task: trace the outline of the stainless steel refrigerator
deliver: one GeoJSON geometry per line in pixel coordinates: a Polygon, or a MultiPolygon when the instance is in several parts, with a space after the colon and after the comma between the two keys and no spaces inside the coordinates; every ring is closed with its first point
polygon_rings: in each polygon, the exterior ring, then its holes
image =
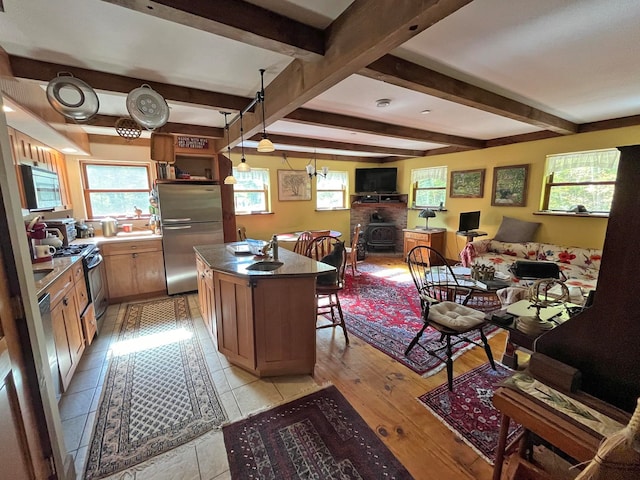
{"type": "Polygon", "coordinates": [[[221,193],[220,186],[207,183],[158,183],[157,188],[163,239],[163,248],[167,288],[169,295],[197,290],[197,280],[194,245],[220,244],[224,242],[222,216],[221,193]]]}

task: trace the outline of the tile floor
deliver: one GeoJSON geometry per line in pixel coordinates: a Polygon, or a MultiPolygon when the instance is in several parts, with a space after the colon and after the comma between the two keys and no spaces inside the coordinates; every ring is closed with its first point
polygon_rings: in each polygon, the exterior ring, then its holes
{"type": "MultiPolygon", "coordinates": [[[[126,304],[109,306],[99,335],[85,351],[69,387],[59,402],[59,407],[67,452],[74,457],[77,479],[82,477],[96,413],[99,403],[103,381],[107,372],[111,341],[117,339],[120,324],[125,312],[126,304]]],[[[196,293],[187,296],[192,316],[196,322],[196,328],[213,379],[228,418],[232,421],[242,418],[253,412],[288,401],[318,388],[313,378],[307,375],[261,379],[229,364],[224,356],[218,353],[214,342],[206,331],[200,316],[196,293]]],[[[125,471],[109,476],[108,480],[166,480],[170,479],[191,480],[226,480],[231,479],[221,430],[210,432],[184,445],[125,471]]]]}

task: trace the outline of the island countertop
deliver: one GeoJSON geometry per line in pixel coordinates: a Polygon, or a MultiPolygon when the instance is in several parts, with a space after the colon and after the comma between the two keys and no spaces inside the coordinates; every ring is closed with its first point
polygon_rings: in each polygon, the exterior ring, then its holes
{"type": "Polygon", "coordinates": [[[203,245],[194,247],[195,252],[208,266],[214,270],[236,275],[251,277],[272,278],[293,277],[297,276],[301,277],[316,276],[323,273],[335,271],[334,267],[298,254],[280,247],[278,261],[284,264],[278,268],[271,271],[246,270],[250,265],[262,261],[271,261],[271,258],[267,259],[262,257],[251,255],[236,255],[227,248],[227,244],[218,244],[216,245],[203,245]]]}

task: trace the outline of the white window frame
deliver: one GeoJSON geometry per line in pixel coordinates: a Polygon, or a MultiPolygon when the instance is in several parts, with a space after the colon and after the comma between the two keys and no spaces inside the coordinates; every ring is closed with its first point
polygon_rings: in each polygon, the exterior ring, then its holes
{"type": "Polygon", "coordinates": [[[316,210],[330,210],[343,209],[347,208],[348,176],[348,172],[344,171],[337,171],[331,170],[327,173],[326,178],[319,174],[316,178],[316,210]],[[331,205],[330,207],[320,206],[319,201],[321,192],[340,192],[341,204],[331,205]],[[331,181],[336,183],[333,185],[329,185],[331,181]]]}
{"type": "Polygon", "coordinates": [[[620,154],[617,148],[547,155],[546,159],[542,193],[541,206],[544,211],[572,211],[572,207],[584,206],[588,212],[608,214],[611,209],[597,209],[592,205],[594,197],[603,196],[612,198],[615,191],[615,176],[607,178],[603,176],[603,169],[610,169],[615,167],[616,173],[620,154]],[[553,208],[559,205],[551,205],[552,198],[554,189],[573,188],[586,188],[592,195],[588,198],[577,198],[574,205],[564,205],[565,208],[553,208]],[[568,171],[575,171],[575,174],[565,176],[564,180],[558,180],[554,172],[561,169],[568,171]]]}
{"type": "Polygon", "coordinates": [[[271,212],[270,186],[270,170],[267,168],[251,168],[251,171],[247,172],[240,172],[234,166],[233,171],[233,175],[236,179],[237,183],[233,185],[234,187],[234,205],[236,214],[269,213],[271,212]],[[238,203],[240,196],[245,193],[262,193],[264,200],[265,209],[249,210],[239,208],[238,203]],[[259,172],[262,177],[262,183],[263,187],[259,189],[249,188],[243,188],[243,178],[246,177],[256,176],[259,172]]]}
{"type": "Polygon", "coordinates": [[[448,170],[448,166],[435,166],[411,170],[412,204],[412,208],[444,208],[447,196],[448,170]],[[422,191],[432,191],[439,195],[437,204],[433,205],[422,204],[418,202],[418,194],[422,191]],[[442,185],[427,185],[430,180],[440,181],[442,185]]]}

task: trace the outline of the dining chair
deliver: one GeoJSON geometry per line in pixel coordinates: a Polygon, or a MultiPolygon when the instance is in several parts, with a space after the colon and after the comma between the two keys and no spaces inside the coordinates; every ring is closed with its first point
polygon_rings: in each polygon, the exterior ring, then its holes
{"type": "Polygon", "coordinates": [[[361,224],[357,224],[354,229],[354,232],[351,241],[351,247],[346,247],[347,257],[347,266],[351,266],[352,275],[356,276],[355,275],[357,271],[357,259],[358,249],[357,247],[361,230],[361,224]]]}
{"type": "Polygon", "coordinates": [[[296,241],[293,251],[301,255],[306,255],[307,247],[309,243],[313,238],[311,232],[307,231],[303,231],[305,232],[301,232],[296,241]]]}
{"type": "Polygon", "coordinates": [[[310,232],[313,238],[321,237],[326,236],[331,236],[331,230],[314,230],[310,232]]]}
{"type": "Polygon", "coordinates": [[[336,267],[336,271],[318,276],[316,283],[316,314],[323,317],[315,329],[333,328],[340,326],[344,332],[345,344],[349,345],[349,340],[343,312],[340,303],[339,292],[343,290],[345,285],[345,276],[347,257],[343,242],[334,237],[328,236],[323,236],[312,239],[307,248],[307,256],[336,267]],[[324,317],[325,314],[329,314],[330,318],[324,317]]]}
{"type": "Polygon", "coordinates": [[[436,250],[426,246],[416,246],[409,252],[407,260],[412,278],[417,289],[421,305],[423,325],[404,352],[407,356],[416,344],[433,356],[446,363],[448,384],[449,390],[453,390],[453,346],[465,342],[484,347],[485,352],[492,368],[496,369],[492,353],[483,329],[487,324],[484,313],[466,306],[476,290],[472,287],[460,284],[444,257],[436,250]],[[421,336],[428,326],[440,332],[440,340],[436,346],[424,345],[420,343],[421,336]],[[470,338],[468,334],[478,332],[482,344],[470,338]]]}

